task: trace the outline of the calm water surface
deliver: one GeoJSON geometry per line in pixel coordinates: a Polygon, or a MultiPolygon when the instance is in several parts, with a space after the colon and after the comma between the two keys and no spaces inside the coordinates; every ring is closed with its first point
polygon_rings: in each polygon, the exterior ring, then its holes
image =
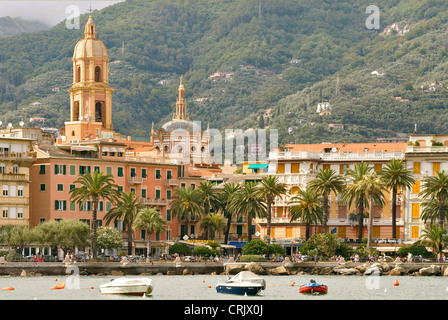
{"type": "Polygon", "coordinates": [[[215,288],[216,284],[224,281],[226,276],[220,275],[166,276],[149,276],[153,281],[154,290],[152,295],[147,297],[134,297],[110,295],[102,295],[99,289],[100,285],[118,277],[110,276],[80,276],[72,278],[68,276],[57,277],[53,276],[33,277],[0,277],[0,289],[10,286],[14,287],[15,291],[0,291],[0,300],[128,300],[136,299],[159,300],[268,300],[303,300],[310,299],[335,300],[448,300],[448,277],[421,277],[403,276],[399,277],[385,276],[293,276],[264,276],[268,287],[259,296],[247,297],[234,295],[218,294],[215,288]],[[298,290],[301,284],[308,283],[311,278],[329,287],[328,295],[312,296],[300,294],[298,290]],[[66,288],[59,290],[49,289],[62,281],[66,282],[66,288]],[[395,279],[399,281],[399,286],[394,286],[395,279]]]}

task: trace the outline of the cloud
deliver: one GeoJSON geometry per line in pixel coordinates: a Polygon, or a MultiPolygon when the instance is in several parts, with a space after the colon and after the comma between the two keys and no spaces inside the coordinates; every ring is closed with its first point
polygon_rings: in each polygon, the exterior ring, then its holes
{"type": "Polygon", "coordinates": [[[0,17],[10,16],[11,18],[20,17],[29,20],[40,20],[48,25],[53,26],[67,18],[70,14],[65,13],[68,6],[75,6],[79,7],[79,12],[82,14],[90,11],[90,9],[95,10],[99,10],[103,8],[126,0],[113,0],[91,1],[86,0],[84,1],[40,1],[36,0],[32,1],[25,1],[17,0],[13,1],[0,1],[0,17]]]}

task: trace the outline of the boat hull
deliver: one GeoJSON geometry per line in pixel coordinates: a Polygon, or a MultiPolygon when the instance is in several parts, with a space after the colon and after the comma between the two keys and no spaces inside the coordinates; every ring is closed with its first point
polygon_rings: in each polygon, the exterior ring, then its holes
{"type": "Polygon", "coordinates": [[[259,294],[263,287],[259,286],[250,285],[248,286],[239,286],[241,285],[236,286],[227,284],[218,284],[216,287],[217,292],[220,293],[228,294],[243,295],[249,295],[253,296],[259,294]]]}
{"type": "Polygon", "coordinates": [[[139,296],[152,294],[153,288],[151,280],[143,280],[133,279],[129,280],[121,279],[108,283],[100,286],[100,290],[102,294],[108,294],[131,295],[135,295],[139,296]]]}
{"type": "Polygon", "coordinates": [[[303,285],[299,288],[299,292],[305,294],[326,294],[328,291],[328,287],[325,285],[319,285],[313,286],[303,285]]]}

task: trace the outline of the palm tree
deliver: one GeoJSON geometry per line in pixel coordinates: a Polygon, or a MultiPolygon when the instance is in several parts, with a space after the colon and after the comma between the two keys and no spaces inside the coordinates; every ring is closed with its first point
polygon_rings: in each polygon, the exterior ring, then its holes
{"type": "MultiPolygon", "coordinates": [[[[427,224],[433,225],[434,224],[438,221],[440,214],[439,210],[440,206],[437,200],[435,199],[430,199],[430,200],[422,202],[422,206],[423,208],[422,213],[420,217],[423,222],[427,224]]],[[[448,203],[443,206],[444,210],[443,214],[445,220],[448,219],[448,203]]]]}
{"type": "Polygon", "coordinates": [[[323,225],[322,232],[325,233],[327,232],[327,224],[329,215],[329,211],[328,200],[332,191],[336,194],[341,192],[343,190],[345,183],[345,179],[339,175],[337,175],[335,171],[328,168],[320,170],[315,178],[308,182],[307,187],[319,194],[323,195],[323,225]]]}
{"type": "Polygon", "coordinates": [[[200,217],[203,212],[203,210],[200,205],[201,201],[200,196],[198,189],[193,189],[191,186],[187,188],[183,187],[176,189],[173,197],[173,201],[171,204],[171,211],[172,215],[176,217],[181,221],[185,221],[185,235],[188,235],[188,230],[189,222],[193,220],[193,221],[200,217]]]}
{"type": "Polygon", "coordinates": [[[323,214],[323,209],[322,200],[318,194],[314,190],[308,189],[305,190],[301,189],[291,200],[289,203],[294,205],[290,208],[291,217],[290,221],[300,220],[305,223],[306,229],[306,240],[308,240],[310,236],[310,229],[312,224],[322,223],[324,212],[323,214]]]}
{"type": "Polygon", "coordinates": [[[145,207],[141,202],[140,198],[135,196],[134,192],[127,193],[125,192],[120,192],[119,196],[114,204],[114,208],[107,212],[104,218],[107,225],[112,221],[123,221],[127,228],[128,255],[132,255],[132,247],[134,231],[133,227],[139,211],[145,207]]]}
{"type": "Polygon", "coordinates": [[[257,217],[262,218],[266,216],[266,205],[263,200],[256,191],[254,183],[250,182],[245,182],[242,186],[235,194],[232,198],[229,209],[237,215],[242,217],[245,216],[247,217],[248,238],[248,242],[252,240],[252,219],[257,217]]]}
{"type": "Polygon", "coordinates": [[[162,232],[166,230],[167,221],[161,216],[160,211],[154,208],[149,207],[145,207],[139,211],[137,217],[134,222],[133,226],[134,230],[141,229],[146,230],[147,244],[147,262],[149,262],[149,258],[151,251],[151,237],[153,232],[162,232]]]}
{"type": "Polygon", "coordinates": [[[273,201],[274,202],[275,198],[280,196],[286,193],[286,188],[285,184],[279,182],[277,176],[268,175],[261,180],[256,186],[256,190],[257,194],[264,199],[267,207],[267,223],[266,240],[267,244],[270,244],[271,224],[272,214],[271,216],[272,206],[273,201]]]}
{"type": "Polygon", "coordinates": [[[432,248],[433,253],[437,254],[442,252],[443,247],[448,243],[447,231],[446,230],[435,225],[432,225],[428,228],[422,229],[422,234],[418,243],[428,247],[432,248]]]}
{"type": "Polygon", "coordinates": [[[78,177],[79,178],[73,182],[78,183],[82,186],[70,190],[70,201],[78,202],[81,206],[90,201],[92,204],[92,222],[91,226],[92,232],[92,249],[93,259],[96,260],[97,256],[97,237],[96,233],[97,227],[97,215],[99,200],[106,199],[114,203],[117,195],[117,185],[114,184],[113,176],[109,174],[105,175],[101,172],[95,171],[92,176],[90,172],[88,172],[78,177]]]}
{"type": "Polygon", "coordinates": [[[423,198],[427,200],[424,204],[426,203],[430,203],[430,201],[435,201],[438,205],[438,213],[439,211],[438,220],[438,224],[440,228],[443,228],[445,216],[446,209],[446,205],[448,202],[448,174],[444,170],[436,172],[435,176],[425,178],[423,181],[422,189],[419,195],[423,198]]]}
{"type": "Polygon", "coordinates": [[[393,158],[386,164],[386,168],[379,171],[378,173],[382,178],[387,187],[392,188],[392,238],[397,238],[396,229],[396,212],[397,204],[396,206],[397,192],[398,188],[402,188],[404,189],[409,188],[413,185],[414,181],[413,174],[412,170],[406,168],[405,163],[401,159],[397,159],[393,158]]]}
{"type": "Polygon", "coordinates": [[[361,180],[355,185],[359,194],[364,193],[365,197],[369,199],[369,211],[368,234],[367,249],[370,250],[372,242],[373,222],[373,214],[374,204],[382,206],[384,203],[384,197],[385,185],[378,175],[375,173],[369,173],[371,174],[364,175],[362,180],[361,180]]]}
{"type": "Polygon", "coordinates": [[[349,186],[341,192],[340,203],[348,203],[351,207],[353,201],[358,209],[358,240],[361,241],[363,234],[363,225],[364,209],[367,203],[364,191],[360,193],[357,187],[357,183],[362,180],[364,176],[370,173],[374,169],[366,163],[364,162],[359,163],[355,164],[354,169],[349,169],[345,172],[348,179],[349,186]]]}
{"type": "Polygon", "coordinates": [[[214,241],[216,232],[222,232],[226,229],[226,224],[224,223],[222,215],[219,213],[210,213],[204,217],[201,222],[201,227],[205,232],[207,236],[206,238],[214,241]]]}
{"type": "Polygon", "coordinates": [[[224,243],[227,244],[228,242],[230,229],[232,221],[233,213],[230,208],[230,205],[232,198],[238,191],[241,187],[241,185],[233,183],[226,183],[224,186],[223,192],[220,193],[220,202],[221,210],[227,217],[227,225],[224,234],[224,243]]]}
{"type": "Polygon", "coordinates": [[[201,182],[197,189],[199,194],[200,202],[200,203],[203,207],[204,211],[202,212],[203,216],[207,216],[210,212],[211,209],[214,213],[218,210],[219,202],[218,194],[220,190],[214,189],[215,184],[210,181],[206,181],[208,182],[201,182]]]}

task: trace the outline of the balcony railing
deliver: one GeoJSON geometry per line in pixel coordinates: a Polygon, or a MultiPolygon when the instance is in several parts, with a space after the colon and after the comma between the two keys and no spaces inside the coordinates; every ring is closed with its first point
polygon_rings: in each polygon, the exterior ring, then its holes
{"type": "Polygon", "coordinates": [[[407,146],[406,148],[406,152],[448,152],[448,147],[442,146],[407,146]]]}
{"type": "Polygon", "coordinates": [[[270,153],[269,160],[273,161],[274,160],[297,159],[311,159],[331,161],[348,160],[389,160],[393,158],[397,158],[399,159],[404,158],[405,152],[401,151],[385,152],[381,151],[367,152],[342,152],[344,153],[336,152],[325,152],[319,153],[304,151],[289,151],[285,152],[274,152],[270,153]]]}
{"type": "Polygon", "coordinates": [[[167,206],[167,204],[168,204],[166,199],[156,198],[142,198],[142,204],[150,206],[167,206]]]}
{"type": "Polygon", "coordinates": [[[143,182],[143,178],[141,177],[129,177],[128,179],[128,183],[131,184],[142,184],[143,182]]]}
{"type": "Polygon", "coordinates": [[[26,174],[8,173],[0,173],[0,180],[3,181],[30,181],[27,178],[26,174]]]}
{"type": "Polygon", "coordinates": [[[0,158],[6,158],[21,159],[28,160],[36,158],[36,153],[34,152],[20,152],[4,151],[0,151],[0,158]]]}
{"type": "Polygon", "coordinates": [[[178,187],[180,183],[179,179],[166,179],[164,182],[165,187],[178,187]]]}

